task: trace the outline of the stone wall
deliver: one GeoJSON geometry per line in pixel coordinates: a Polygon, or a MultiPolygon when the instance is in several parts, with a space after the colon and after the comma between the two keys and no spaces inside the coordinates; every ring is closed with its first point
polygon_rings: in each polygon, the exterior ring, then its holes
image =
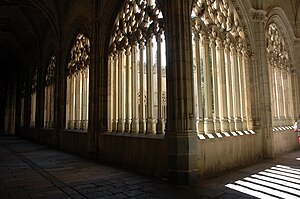
{"type": "Polygon", "coordinates": [[[213,175],[217,172],[226,171],[226,170],[250,164],[257,161],[262,158],[262,134],[256,132],[256,134],[236,136],[208,139],[198,141],[198,153],[199,175],[204,176],[213,175]]]}
{"type": "Polygon", "coordinates": [[[167,149],[166,140],[162,137],[155,136],[152,138],[140,136],[113,135],[108,134],[100,134],[98,137],[98,147],[99,158],[103,160],[122,167],[131,169],[145,173],[157,176],[167,176],[167,149]]]}

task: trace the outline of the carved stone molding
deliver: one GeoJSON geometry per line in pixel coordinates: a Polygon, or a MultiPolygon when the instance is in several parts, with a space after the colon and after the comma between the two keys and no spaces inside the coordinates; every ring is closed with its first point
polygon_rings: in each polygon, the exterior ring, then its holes
{"type": "Polygon", "coordinates": [[[70,76],[84,70],[84,69],[89,67],[90,63],[90,43],[89,38],[88,38],[82,34],[78,34],[75,41],[70,53],[70,60],[68,66],[68,76],[70,76]]]}
{"type": "Polygon", "coordinates": [[[46,70],[46,75],[45,84],[46,86],[53,85],[54,85],[55,81],[55,72],[56,62],[56,58],[53,54],[50,59],[49,63],[46,70]]]}
{"type": "Polygon", "coordinates": [[[263,23],[267,21],[267,11],[263,10],[258,10],[251,8],[250,11],[252,15],[252,19],[257,22],[263,22],[263,23]]]}

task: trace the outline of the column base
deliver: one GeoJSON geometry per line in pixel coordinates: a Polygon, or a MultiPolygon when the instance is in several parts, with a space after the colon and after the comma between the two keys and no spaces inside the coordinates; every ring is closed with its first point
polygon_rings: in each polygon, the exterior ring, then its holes
{"type": "Polygon", "coordinates": [[[247,119],[246,118],[244,119],[243,117],[242,122],[243,126],[243,130],[247,130],[248,129],[247,124],[247,119]]]}
{"type": "Polygon", "coordinates": [[[220,119],[221,127],[221,131],[224,132],[229,132],[230,131],[229,127],[229,123],[228,118],[222,118],[220,119]]]}
{"type": "Polygon", "coordinates": [[[198,119],[197,122],[197,132],[200,133],[204,133],[204,123],[203,119],[198,119]]]}
{"type": "Polygon", "coordinates": [[[163,119],[158,119],[157,128],[157,134],[164,134],[165,132],[165,120],[163,119]]]}
{"type": "Polygon", "coordinates": [[[217,117],[218,118],[214,118],[214,125],[215,131],[216,133],[220,133],[221,132],[220,123],[220,119],[217,117]]]}
{"type": "Polygon", "coordinates": [[[234,119],[233,118],[229,118],[228,120],[229,122],[229,126],[230,132],[234,132],[235,130],[235,126],[234,119]]]}
{"type": "Polygon", "coordinates": [[[125,123],[124,119],[120,119],[118,120],[117,131],[120,132],[124,132],[125,128],[125,123]]]}
{"type": "Polygon", "coordinates": [[[200,166],[197,161],[199,157],[198,144],[198,138],[196,133],[194,132],[187,133],[185,132],[178,133],[166,132],[167,143],[168,147],[168,173],[169,181],[174,184],[197,184],[199,177],[199,168],[200,166]]]}
{"type": "Polygon", "coordinates": [[[143,119],[139,121],[139,133],[144,134],[145,134],[146,130],[146,123],[144,119],[143,119]]]}
{"type": "Polygon", "coordinates": [[[132,119],[131,128],[131,133],[138,133],[139,131],[139,120],[137,119],[132,119]]]}
{"type": "Polygon", "coordinates": [[[235,125],[235,127],[236,131],[240,131],[243,130],[243,125],[241,119],[242,118],[236,118],[234,119],[235,125]]]}
{"type": "Polygon", "coordinates": [[[207,133],[214,133],[214,126],[213,119],[211,118],[205,118],[204,121],[204,132],[207,133]]]}
{"type": "Polygon", "coordinates": [[[112,131],[115,131],[113,132],[117,131],[118,127],[117,123],[118,125],[118,120],[113,120],[112,127],[112,131]]]}
{"type": "Polygon", "coordinates": [[[156,119],[150,118],[152,119],[147,119],[147,127],[146,134],[156,134],[156,119]]]}
{"type": "Polygon", "coordinates": [[[126,119],[125,126],[125,132],[130,132],[131,128],[131,119],[126,119]]]}

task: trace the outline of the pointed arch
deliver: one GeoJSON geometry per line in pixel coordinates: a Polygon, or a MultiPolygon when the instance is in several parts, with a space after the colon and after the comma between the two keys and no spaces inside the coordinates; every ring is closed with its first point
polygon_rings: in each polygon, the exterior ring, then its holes
{"type": "Polygon", "coordinates": [[[68,57],[70,58],[67,65],[66,74],[67,81],[66,96],[66,129],[80,130],[87,131],[88,125],[88,110],[89,88],[89,77],[90,55],[90,42],[89,38],[82,33],[78,33],[74,41],[68,57]]]}
{"type": "Polygon", "coordinates": [[[166,95],[165,45],[164,30],[164,23],[162,13],[160,9],[156,4],[155,0],[126,0],[122,6],[116,17],[110,37],[108,65],[109,80],[109,121],[110,131],[156,134],[163,134],[165,129],[166,111],[166,105],[165,101],[166,95]]]}
{"type": "Polygon", "coordinates": [[[294,41],[295,37],[289,22],[285,14],[281,8],[276,7],[271,9],[268,13],[268,19],[266,23],[265,29],[266,39],[266,47],[268,58],[268,62],[270,85],[271,101],[272,120],[273,126],[276,131],[276,127],[292,125],[294,118],[295,94],[294,96],[293,88],[295,76],[295,63],[296,63],[294,51],[294,41]]]}

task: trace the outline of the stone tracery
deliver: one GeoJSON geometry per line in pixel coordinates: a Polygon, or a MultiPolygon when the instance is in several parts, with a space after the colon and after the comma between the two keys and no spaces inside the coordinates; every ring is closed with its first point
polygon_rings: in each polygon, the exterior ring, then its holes
{"type": "Polygon", "coordinates": [[[164,23],[161,12],[153,0],[127,0],[116,18],[111,37],[109,62],[110,74],[109,103],[109,107],[111,114],[109,116],[110,131],[143,133],[156,134],[164,133],[166,116],[165,108],[166,104],[164,100],[166,93],[165,52],[164,29],[164,23]]]}
{"type": "Polygon", "coordinates": [[[73,46],[70,53],[70,60],[68,64],[67,73],[67,86],[66,109],[66,129],[87,130],[88,124],[88,107],[89,85],[89,76],[90,54],[90,42],[88,38],[84,35],[80,33],[77,36],[73,46]]]}
{"type": "Polygon", "coordinates": [[[194,73],[195,81],[196,93],[195,97],[197,100],[196,106],[198,118],[197,119],[197,129],[198,133],[204,133],[238,131],[247,130],[251,125],[249,119],[249,112],[246,107],[250,106],[250,102],[247,98],[247,91],[248,82],[246,82],[244,77],[247,72],[248,62],[247,44],[245,40],[245,34],[238,15],[229,0],[197,0],[193,8],[192,15],[193,51],[195,69],[194,73]]]}
{"type": "Polygon", "coordinates": [[[286,43],[276,24],[272,23],[267,26],[266,33],[266,48],[268,56],[268,62],[270,74],[270,87],[272,99],[272,109],[273,125],[274,127],[281,126],[286,126],[292,124],[293,120],[292,120],[294,113],[292,98],[287,96],[292,96],[292,77],[293,69],[291,60],[286,43]]]}
{"type": "Polygon", "coordinates": [[[54,115],[54,96],[55,82],[56,58],[53,54],[50,59],[49,63],[46,69],[45,83],[44,98],[45,99],[44,106],[44,127],[47,128],[51,128],[53,127],[54,115]]]}

